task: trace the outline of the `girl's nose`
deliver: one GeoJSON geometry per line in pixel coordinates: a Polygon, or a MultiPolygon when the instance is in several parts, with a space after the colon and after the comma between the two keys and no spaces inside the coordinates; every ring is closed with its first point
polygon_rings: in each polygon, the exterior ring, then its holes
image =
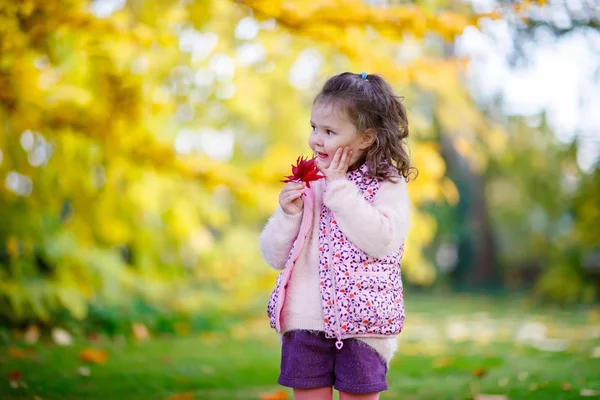
{"type": "Polygon", "coordinates": [[[321,135],[317,132],[313,132],[313,133],[311,137],[312,143],[313,143],[318,146],[321,147],[323,146],[323,142],[322,135],[321,135]]]}

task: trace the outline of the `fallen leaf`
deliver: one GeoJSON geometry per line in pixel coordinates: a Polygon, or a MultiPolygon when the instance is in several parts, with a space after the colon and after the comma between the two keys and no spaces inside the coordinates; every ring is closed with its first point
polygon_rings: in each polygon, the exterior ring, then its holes
{"type": "Polygon", "coordinates": [[[21,372],[16,370],[11,372],[8,375],[9,380],[14,381],[20,380],[22,376],[21,372]]]}
{"type": "Polygon", "coordinates": [[[99,342],[99,334],[97,333],[92,333],[88,334],[88,339],[90,342],[95,344],[99,342]]]}
{"type": "Polygon", "coordinates": [[[433,360],[432,366],[437,369],[442,368],[448,366],[452,364],[452,360],[446,357],[440,357],[433,360]]]}
{"type": "Polygon", "coordinates": [[[288,396],[286,392],[282,390],[278,390],[280,391],[269,393],[262,393],[260,396],[260,400],[287,400],[288,396]]]}
{"type": "Polygon", "coordinates": [[[523,381],[527,379],[529,375],[528,372],[520,372],[518,375],[518,379],[521,381],[523,381]]]}
{"type": "Polygon", "coordinates": [[[474,400],[508,400],[508,397],[504,395],[483,394],[482,394],[479,394],[475,396],[474,400]]]}
{"type": "Polygon", "coordinates": [[[173,363],[173,359],[171,357],[167,356],[166,356],[162,358],[162,362],[165,364],[171,364],[173,363]]]}
{"type": "Polygon", "coordinates": [[[138,340],[147,340],[149,337],[149,333],[147,328],[144,324],[140,323],[136,323],[132,325],[132,330],[134,337],[138,340]]]}
{"type": "Polygon", "coordinates": [[[39,329],[37,325],[29,325],[24,334],[24,338],[27,343],[31,345],[37,343],[38,339],[39,339],[40,333],[39,329]]]}
{"type": "Polygon", "coordinates": [[[10,384],[11,388],[16,389],[19,387],[19,382],[17,381],[12,380],[11,382],[10,380],[10,384]]]}
{"type": "Polygon", "coordinates": [[[51,335],[54,342],[58,345],[63,346],[67,346],[72,345],[73,340],[71,334],[65,330],[60,328],[54,328],[52,331],[51,335]]]}
{"type": "Polygon", "coordinates": [[[87,367],[79,367],[77,370],[78,374],[81,376],[90,376],[91,372],[89,368],[87,367]]]}
{"type": "Polygon", "coordinates": [[[26,352],[23,350],[22,349],[11,346],[9,349],[9,355],[14,358],[19,359],[25,359],[26,357],[26,352]]]}
{"type": "Polygon", "coordinates": [[[564,382],[561,384],[561,388],[565,391],[569,391],[571,388],[571,384],[567,382],[564,382]]]}
{"type": "Polygon", "coordinates": [[[106,362],[108,358],[106,351],[98,349],[87,348],[83,350],[79,355],[80,360],[91,363],[95,363],[97,364],[106,362]]]}
{"type": "Polygon", "coordinates": [[[510,378],[502,378],[498,381],[498,385],[501,387],[504,387],[508,385],[510,380],[508,379],[510,378]]]}
{"type": "Polygon", "coordinates": [[[482,378],[487,374],[487,370],[483,368],[477,368],[473,370],[472,373],[473,376],[478,378],[482,378]]]}
{"type": "Polygon", "coordinates": [[[530,383],[529,390],[534,391],[538,389],[538,384],[534,383],[532,383],[531,385],[530,383]]]}
{"type": "Polygon", "coordinates": [[[581,389],[580,394],[581,396],[586,397],[591,397],[596,396],[599,394],[596,390],[588,389],[581,389]]]}
{"type": "Polygon", "coordinates": [[[188,393],[176,394],[174,394],[166,399],[167,400],[192,400],[194,395],[190,392],[186,392],[188,393]]]}
{"type": "Polygon", "coordinates": [[[596,346],[598,347],[593,348],[590,356],[592,358],[600,358],[600,346],[596,346]]]}

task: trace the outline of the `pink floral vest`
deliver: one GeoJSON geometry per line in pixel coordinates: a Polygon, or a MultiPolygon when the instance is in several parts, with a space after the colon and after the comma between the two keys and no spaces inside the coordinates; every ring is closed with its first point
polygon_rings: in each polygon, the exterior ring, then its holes
{"type": "MultiPolygon", "coordinates": [[[[348,239],[338,227],[334,213],[323,204],[320,213],[319,254],[319,265],[320,287],[324,320],[324,331],[327,338],[338,338],[336,346],[341,349],[342,339],[353,337],[386,336],[400,333],[405,319],[400,264],[403,253],[403,245],[382,259],[373,258],[361,250],[348,239]]],[[[290,251],[290,255],[283,271],[278,275],[267,309],[271,327],[281,332],[280,317],[285,299],[285,294],[291,273],[312,223],[314,202],[313,192],[309,189],[305,197],[303,216],[299,233],[290,251]]],[[[379,188],[379,182],[366,177],[366,164],[357,170],[349,172],[347,176],[362,192],[366,201],[372,202],[379,188]]]]}

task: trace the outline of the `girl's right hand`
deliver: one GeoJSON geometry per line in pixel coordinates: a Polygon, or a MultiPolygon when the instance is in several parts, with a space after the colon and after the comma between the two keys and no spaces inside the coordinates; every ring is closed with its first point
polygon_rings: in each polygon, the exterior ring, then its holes
{"type": "Polygon", "coordinates": [[[306,190],[306,184],[303,182],[300,183],[296,182],[287,182],[280,193],[279,198],[279,203],[284,212],[289,215],[299,214],[303,209],[303,201],[302,196],[306,190]]]}

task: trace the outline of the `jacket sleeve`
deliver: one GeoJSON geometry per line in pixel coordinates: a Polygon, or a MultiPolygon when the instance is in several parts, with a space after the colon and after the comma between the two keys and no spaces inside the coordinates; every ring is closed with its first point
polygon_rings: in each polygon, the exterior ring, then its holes
{"type": "Polygon", "coordinates": [[[387,181],[383,181],[372,203],[365,200],[362,193],[354,183],[344,179],[329,182],[324,198],[324,204],[334,213],[337,224],[346,237],[368,255],[377,258],[384,258],[402,245],[407,235],[409,227],[409,214],[410,206],[406,182],[402,178],[396,183],[387,181]]]}
{"type": "Polygon", "coordinates": [[[294,215],[289,215],[284,212],[279,204],[274,214],[268,221],[261,234],[259,243],[261,252],[265,260],[272,268],[280,270],[284,268],[288,258],[292,245],[298,234],[302,220],[302,216],[304,211],[294,215]]]}

